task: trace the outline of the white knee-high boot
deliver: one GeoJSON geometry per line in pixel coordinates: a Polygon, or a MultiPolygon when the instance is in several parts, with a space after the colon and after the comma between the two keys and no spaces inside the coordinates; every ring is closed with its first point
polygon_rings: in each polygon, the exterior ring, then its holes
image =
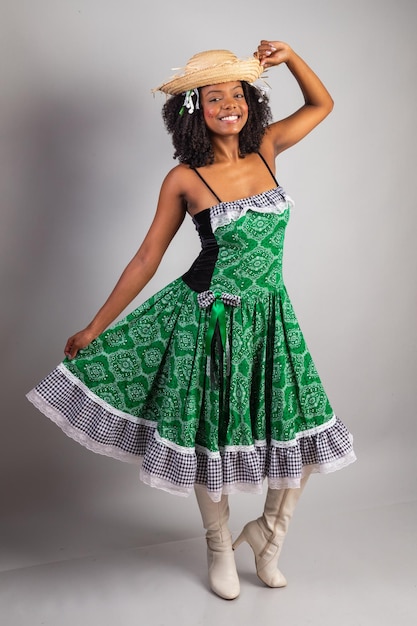
{"type": "Polygon", "coordinates": [[[197,500],[206,532],[208,567],[209,584],[213,592],[225,599],[234,599],[240,594],[240,586],[234,558],[231,535],[227,525],[229,516],[228,496],[222,496],[220,502],[213,502],[208,494],[205,485],[195,485],[195,491],[197,500]]]}
{"type": "Polygon", "coordinates": [[[277,566],[280,553],[295,508],[307,480],[308,476],[304,476],[301,482],[300,488],[284,489],[280,490],[268,488],[263,515],[259,518],[246,524],[233,546],[235,550],[244,540],[250,545],[254,553],[257,573],[258,577],[269,587],[283,587],[287,585],[286,579],[277,566]]]}

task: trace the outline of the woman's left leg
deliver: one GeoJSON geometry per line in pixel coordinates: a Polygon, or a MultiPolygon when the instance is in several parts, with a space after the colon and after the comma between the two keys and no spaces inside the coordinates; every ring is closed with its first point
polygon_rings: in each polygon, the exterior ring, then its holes
{"type": "Polygon", "coordinates": [[[286,578],[278,568],[278,561],[284,540],[292,517],[297,504],[308,478],[309,474],[303,477],[299,488],[273,489],[268,488],[264,508],[263,515],[257,519],[247,523],[233,545],[235,550],[244,540],[250,545],[254,553],[257,573],[258,577],[269,587],[283,587],[287,585],[286,578]]]}

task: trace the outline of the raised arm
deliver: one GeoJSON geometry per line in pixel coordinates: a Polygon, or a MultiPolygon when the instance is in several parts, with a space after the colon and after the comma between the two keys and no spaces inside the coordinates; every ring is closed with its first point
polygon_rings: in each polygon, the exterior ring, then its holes
{"type": "Polygon", "coordinates": [[[64,351],[66,356],[71,359],[75,357],[78,351],[86,346],[109,326],[140,292],[153,276],[167,248],[183,221],[185,214],[184,205],[179,188],[178,175],[174,175],[175,167],[163,182],[154,219],[140,248],[124,270],[108,299],[95,316],[88,326],[68,339],[64,351]]]}
{"type": "Polygon", "coordinates": [[[262,40],[255,53],[258,57],[262,65],[266,68],[285,63],[297,81],[304,97],[305,104],[298,110],[288,117],[270,125],[268,135],[274,146],[275,156],[284,150],[290,147],[302,139],[332,111],[333,101],[329,93],[319,78],[300,56],[296,54],[289,45],[283,42],[262,40]]]}

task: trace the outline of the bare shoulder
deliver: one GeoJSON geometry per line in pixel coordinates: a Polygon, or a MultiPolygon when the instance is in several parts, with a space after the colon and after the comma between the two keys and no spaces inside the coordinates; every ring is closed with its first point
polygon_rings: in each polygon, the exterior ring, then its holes
{"type": "Polygon", "coordinates": [[[193,176],[193,172],[191,171],[189,166],[185,164],[178,164],[167,173],[163,182],[163,187],[169,187],[171,192],[178,192],[184,194],[193,176]]]}
{"type": "Polygon", "coordinates": [[[180,203],[185,210],[192,214],[212,204],[212,199],[209,192],[204,186],[196,175],[194,170],[187,164],[179,164],[168,172],[163,182],[161,189],[161,198],[170,198],[170,202],[174,198],[180,203]]]}

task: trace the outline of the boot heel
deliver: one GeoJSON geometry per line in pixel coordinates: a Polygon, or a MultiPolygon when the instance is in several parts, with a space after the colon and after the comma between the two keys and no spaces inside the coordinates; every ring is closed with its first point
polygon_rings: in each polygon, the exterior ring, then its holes
{"type": "Polygon", "coordinates": [[[250,547],[254,554],[257,574],[260,580],[269,587],[282,587],[286,586],[287,582],[284,576],[277,567],[278,556],[280,547],[271,542],[258,522],[258,520],[253,520],[245,525],[241,533],[233,544],[233,549],[236,549],[241,543],[246,542],[250,547]]]}
{"type": "Polygon", "coordinates": [[[246,541],[246,538],[244,530],[242,530],[242,531],[235,541],[233,542],[232,546],[233,550],[236,550],[239,546],[242,543],[246,541]]]}

